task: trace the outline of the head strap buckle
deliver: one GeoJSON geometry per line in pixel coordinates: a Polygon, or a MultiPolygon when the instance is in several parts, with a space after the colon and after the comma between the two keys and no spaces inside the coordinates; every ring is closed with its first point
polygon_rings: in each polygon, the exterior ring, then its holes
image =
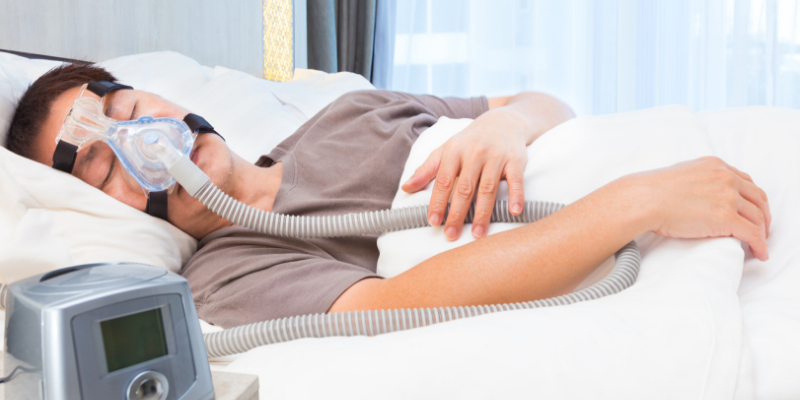
{"type": "Polygon", "coordinates": [[[192,113],[190,113],[185,116],[183,120],[187,125],[191,131],[200,134],[209,133],[213,133],[225,140],[214,128],[211,124],[202,117],[192,113]]]}

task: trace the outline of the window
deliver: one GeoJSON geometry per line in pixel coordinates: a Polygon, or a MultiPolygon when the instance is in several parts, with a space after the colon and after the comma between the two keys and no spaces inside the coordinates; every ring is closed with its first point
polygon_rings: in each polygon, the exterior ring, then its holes
{"type": "Polygon", "coordinates": [[[796,54],[799,40],[800,0],[453,0],[398,0],[392,89],[416,93],[429,93],[441,96],[507,95],[527,90],[548,92],[570,104],[579,115],[606,114],[669,104],[682,104],[696,111],[750,105],[770,105],[800,108],[800,55],[796,54]]]}

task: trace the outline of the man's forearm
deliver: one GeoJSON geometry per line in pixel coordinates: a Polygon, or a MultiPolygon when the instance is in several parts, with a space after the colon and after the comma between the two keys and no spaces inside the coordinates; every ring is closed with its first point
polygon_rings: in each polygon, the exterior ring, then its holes
{"type": "Polygon", "coordinates": [[[503,98],[493,98],[490,102],[490,110],[477,118],[474,122],[480,124],[487,123],[492,125],[513,123],[525,136],[527,146],[543,134],[558,125],[575,117],[573,110],[567,105],[559,100],[547,94],[535,92],[524,92],[517,95],[503,98]]]}
{"type": "Polygon", "coordinates": [[[478,305],[528,301],[545,298],[570,292],[602,262],[634,238],[650,229],[652,212],[634,196],[629,195],[637,190],[631,180],[622,178],[609,184],[543,220],[515,229],[490,236],[438,255],[393,278],[383,280],[368,279],[355,284],[335,302],[329,311],[336,312],[356,310],[478,305]]]}

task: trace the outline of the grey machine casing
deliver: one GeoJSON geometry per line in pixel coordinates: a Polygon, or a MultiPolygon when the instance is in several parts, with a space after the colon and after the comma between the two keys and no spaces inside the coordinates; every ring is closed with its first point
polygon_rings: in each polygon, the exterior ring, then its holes
{"type": "Polygon", "coordinates": [[[152,370],[169,380],[166,400],[212,400],[214,396],[210,370],[202,334],[188,284],[184,278],[160,268],[135,263],[95,264],[66,268],[10,284],[6,297],[5,375],[17,372],[5,385],[5,399],[42,399],[51,400],[84,399],[128,399],[127,388],[133,377],[152,370]],[[102,344],[102,337],[98,337],[101,321],[156,309],[162,310],[168,354],[109,373],[102,344]]]}

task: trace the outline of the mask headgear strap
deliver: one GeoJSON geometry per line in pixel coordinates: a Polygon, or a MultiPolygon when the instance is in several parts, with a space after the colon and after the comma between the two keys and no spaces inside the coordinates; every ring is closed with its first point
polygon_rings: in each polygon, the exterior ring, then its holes
{"type": "MultiPolygon", "coordinates": [[[[78,147],[63,140],[58,142],[53,155],[53,168],[71,174],[75,163],[78,147]]],[[[128,89],[132,89],[132,86],[123,85],[106,81],[90,81],[86,88],[102,98],[108,93],[117,90],[128,89]]]]}
{"type": "Polygon", "coordinates": [[[147,203],[145,211],[148,214],[154,217],[160,218],[167,221],[168,203],[168,190],[163,190],[165,191],[151,192],[147,198],[147,203]]]}
{"type": "Polygon", "coordinates": [[[200,134],[209,133],[213,133],[225,140],[213,127],[210,123],[209,123],[203,118],[195,114],[190,113],[185,116],[183,120],[187,125],[191,131],[200,134]]]}
{"type": "Polygon", "coordinates": [[[130,86],[120,84],[107,81],[90,81],[87,86],[87,90],[91,91],[101,98],[107,94],[113,91],[124,89],[132,90],[133,88],[130,86]]]}
{"type": "Polygon", "coordinates": [[[53,163],[52,167],[58,170],[71,174],[75,163],[78,147],[63,140],[58,142],[53,155],[53,163]]]}

